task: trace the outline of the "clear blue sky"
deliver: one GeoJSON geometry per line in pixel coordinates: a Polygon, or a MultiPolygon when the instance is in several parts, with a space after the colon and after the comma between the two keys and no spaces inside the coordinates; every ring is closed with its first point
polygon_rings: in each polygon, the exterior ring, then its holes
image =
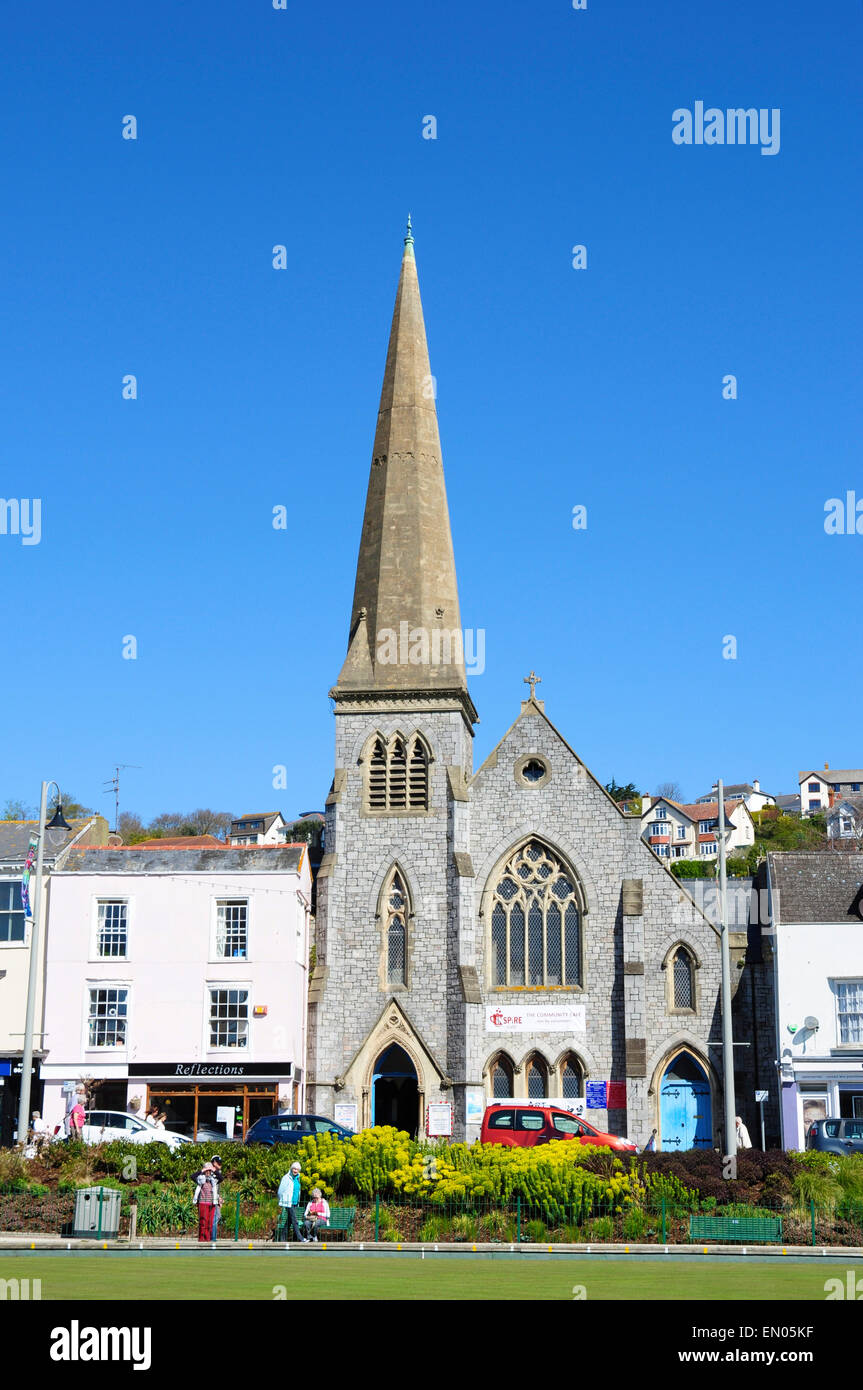
{"type": "Polygon", "coordinates": [[[474,679],[477,765],[516,716],[532,666],[549,715],[598,777],[642,785],[675,778],[693,798],[719,775],[791,792],[799,766],[862,764],[860,600],[863,536],[826,536],[823,503],[854,488],[861,498],[861,4],[731,0],[721,5],[551,2],[300,3],[275,12],[270,0],[151,0],[141,6],[51,4],[7,9],[2,28],[2,497],[43,499],[41,544],[0,535],[0,578],[6,642],[0,745],[0,796],[35,801],[44,776],[108,811],[100,790],[116,762],[141,765],[125,775],[123,805],[144,815],[205,805],[233,811],[322,807],[333,772],[333,721],[327,695],[343,659],[372,440],[406,212],[412,212],[443,446],[464,626],[486,630],[486,672],[474,679]],[[781,148],[676,146],[672,110],[696,103],[781,109],[781,148]],[[124,374],[137,374],[139,400],[120,399],[124,374]],[[272,765],[287,765],[288,789],[272,791],[272,765]],[[588,269],[571,269],[573,244],[588,246],[588,269]],[[274,505],[288,506],[288,532],[271,528],[274,505]],[[288,246],[288,270],[272,269],[273,244],[288,246]],[[137,116],[138,141],[120,138],[124,115],[137,116]],[[738,660],[722,660],[723,635],[738,637],[738,660]],[[725,374],[738,376],[738,400],[721,399],[725,374]],[[588,506],[588,530],[571,528],[574,505],[588,506]],[[124,635],[137,636],[138,660],[121,659],[124,635]],[[422,139],[423,116],[437,117],[438,139],[422,139]]]}

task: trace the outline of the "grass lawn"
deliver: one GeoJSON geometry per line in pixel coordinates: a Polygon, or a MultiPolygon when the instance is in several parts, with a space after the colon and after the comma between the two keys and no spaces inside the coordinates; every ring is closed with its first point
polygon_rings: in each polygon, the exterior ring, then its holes
{"type": "Polygon", "coordinates": [[[273,1300],[283,1285],[282,1297],[321,1300],[572,1300],[574,1285],[584,1285],[587,1300],[824,1300],[824,1280],[835,1277],[845,1280],[846,1266],[840,1263],[784,1264],[778,1256],[768,1262],[642,1261],[492,1259],[483,1256],[426,1258],[425,1262],[411,1256],[342,1256],[323,1253],[308,1257],[244,1254],[223,1255],[203,1253],[199,1255],[104,1254],[0,1255],[0,1278],[42,1279],[42,1300],[273,1300]]]}

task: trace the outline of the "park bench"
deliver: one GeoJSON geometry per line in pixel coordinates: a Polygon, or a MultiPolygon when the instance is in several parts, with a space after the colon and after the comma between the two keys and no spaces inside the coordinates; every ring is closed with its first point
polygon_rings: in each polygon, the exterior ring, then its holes
{"type": "Polygon", "coordinates": [[[317,1226],[315,1233],[319,1240],[323,1237],[327,1238],[334,1234],[343,1235],[346,1240],[351,1238],[356,1217],[356,1207],[337,1207],[331,1209],[329,1222],[325,1225],[321,1224],[317,1226]]]}
{"type": "Polygon", "coordinates": [[[782,1243],[782,1218],[778,1216],[744,1216],[740,1217],[706,1216],[692,1216],[690,1220],[689,1241],[731,1241],[735,1243],[782,1243]]]}
{"type": "MultiPolygon", "coordinates": [[[[346,1239],[351,1239],[357,1211],[356,1206],[331,1208],[331,1214],[328,1224],[318,1224],[315,1233],[319,1241],[333,1235],[342,1235],[346,1239]]],[[[291,1227],[289,1214],[286,1208],[280,1217],[273,1239],[277,1241],[288,1240],[291,1227]]]]}

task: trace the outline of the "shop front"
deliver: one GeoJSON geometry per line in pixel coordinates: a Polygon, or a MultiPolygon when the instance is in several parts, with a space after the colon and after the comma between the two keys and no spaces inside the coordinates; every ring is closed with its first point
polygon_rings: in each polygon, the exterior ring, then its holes
{"type": "Polygon", "coordinates": [[[138,1100],[138,1111],[142,1114],[155,1105],[164,1116],[166,1128],[198,1140],[240,1139],[260,1117],[295,1106],[296,1080],[292,1063],[266,1064],[242,1063],[172,1063],[166,1064],[133,1064],[129,1066],[128,1101],[138,1100]]]}
{"type": "MultiPolygon", "coordinates": [[[[10,1147],[17,1139],[18,1110],[21,1090],[22,1058],[20,1053],[16,1055],[8,1054],[0,1058],[0,1147],[10,1147]]],[[[42,1109],[42,1089],[40,1073],[40,1059],[36,1058],[31,1069],[31,1079],[30,1112],[42,1109]]]]}

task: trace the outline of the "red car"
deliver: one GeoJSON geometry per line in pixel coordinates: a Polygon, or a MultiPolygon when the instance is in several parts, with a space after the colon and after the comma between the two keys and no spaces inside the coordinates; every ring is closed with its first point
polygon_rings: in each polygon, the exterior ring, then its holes
{"type": "Polygon", "coordinates": [[[555,1140],[576,1139],[582,1144],[609,1147],[618,1152],[630,1154],[637,1152],[637,1145],[628,1139],[602,1132],[581,1117],[555,1107],[552,1101],[547,1105],[493,1104],[486,1107],[481,1130],[481,1142],[502,1144],[508,1146],[533,1146],[555,1140]]]}

